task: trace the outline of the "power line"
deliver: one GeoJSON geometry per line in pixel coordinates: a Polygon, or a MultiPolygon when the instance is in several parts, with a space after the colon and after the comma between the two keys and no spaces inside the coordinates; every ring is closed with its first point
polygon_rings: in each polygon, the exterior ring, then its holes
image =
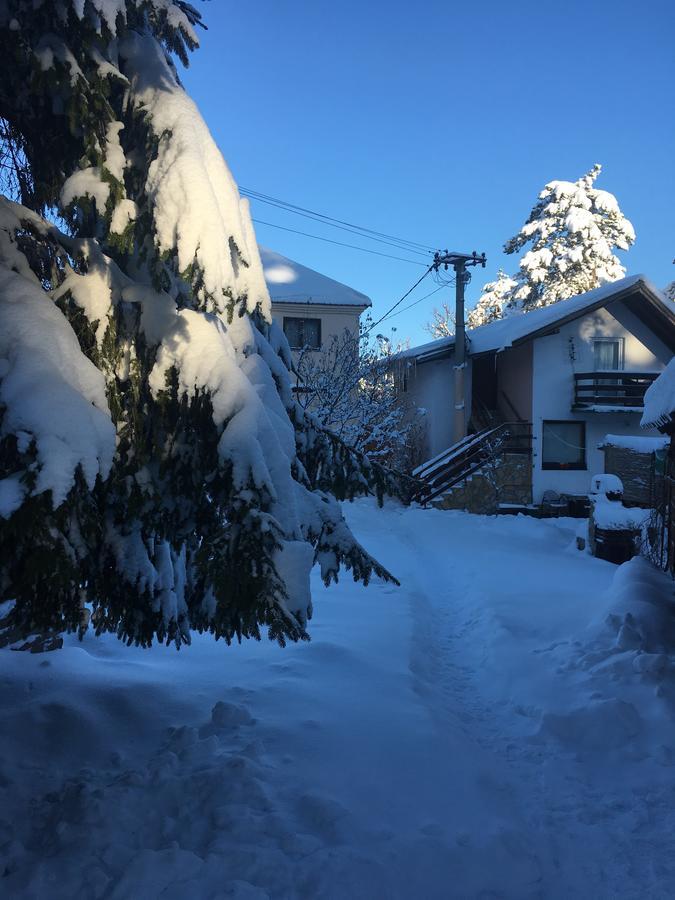
{"type": "Polygon", "coordinates": [[[253,222],[308,237],[341,246],[380,256],[421,266],[426,264],[416,260],[407,259],[367,248],[354,245],[315,235],[258,219],[253,217],[253,222]]]}
{"type": "Polygon", "coordinates": [[[251,199],[260,200],[260,201],[285,212],[290,212],[321,224],[326,225],[357,236],[361,238],[370,240],[402,250],[425,256],[431,255],[432,251],[423,251],[394,240],[386,240],[379,237],[375,237],[351,227],[347,227],[327,220],[319,215],[300,212],[280,202],[269,200],[264,200],[247,193],[242,189],[241,193],[251,199]]]}
{"type": "Polygon", "coordinates": [[[384,238],[402,245],[407,245],[407,249],[417,248],[427,253],[434,253],[435,249],[421,243],[404,239],[330,216],[253,190],[240,186],[240,193],[265,203],[279,206],[290,211],[319,218],[328,224],[333,223],[337,226],[344,226],[349,229],[354,229],[367,235],[373,235],[379,238],[384,238]]]}
{"type": "Polygon", "coordinates": [[[370,332],[393,312],[415,289],[426,277],[433,268],[433,265],[428,267],[426,271],[400,299],[381,317],[369,326],[369,327],[364,333],[366,334],[370,332]]]}
{"type": "Polygon", "coordinates": [[[386,318],[392,318],[397,316],[411,309],[416,306],[420,303],[441,290],[447,285],[440,285],[430,292],[424,295],[407,306],[389,316],[384,317],[386,318]]]}

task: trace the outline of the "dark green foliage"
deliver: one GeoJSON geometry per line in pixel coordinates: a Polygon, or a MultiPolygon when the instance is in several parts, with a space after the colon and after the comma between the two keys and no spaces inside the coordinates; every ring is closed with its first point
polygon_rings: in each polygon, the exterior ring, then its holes
{"type": "MultiPolygon", "coordinates": [[[[366,583],[372,574],[391,578],[353,539],[334,500],[374,493],[408,497],[409,481],[373,463],[321,428],[295,403],[290,390],[287,345],[272,349],[269,327],[258,308],[250,318],[255,345],[241,351],[239,365],[257,352],[264,360],[295,431],[296,457],[290,466],[297,494],[308,510],[299,525],[283,525],[272,487],[251,475],[244,484],[219,446],[228,423],[217,420],[210,390],[197,382],[186,388],[175,365],[166,368],[164,388],[150,385],[161,348],[142,327],[142,303],[123,293],[129,286],[151,292],[161,310],[168,300],[175,318],[185,309],[225,329],[247,315],[247,299],[227,287],[220,297],[208,296],[198,260],[180,272],[177,251],[157,249],[151,200],[145,193],[148,172],[161,144],[147,112],[127,100],[125,75],[111,64],[111,32],[88,1],[81,20],[68,3],[8,0],[6,21],[0,21],[0,50],[5,61],[0,79],[0,140],[15,163],[16,186],[24,207],[11,234],[0,232],[0,266],[3,240],[17,248],[45,291],[49,291],[77,339],[81,353],[102,373],[116,444],[112,468],[92,484],[79,469],[65,501],[54,507],[50,490],[34,494],[40,462],[35,442],[20,444],[13,433],[0,440],[0,479],[19,476],[26,499],[9,518],[0,518],[0,602],[14,602],[0,627],[14,638],[41,632],[82,631],[90,622],[97,634],[112,631],[127,643],[188,642],[193,629],[226,639],[260,638],[263,627],[278,642],[304,639],[311,610],[307,596],[292,596],[276,565],[285,545],[305,541],[313,545],[326,582],[336,578],[340,564],[366,583]],[[87,195],[60,207],[61,190],[69,177],[83,169],[93,171],[110,190],[103,210],[87,195]],[[75,291],[96,275],[110,285],[110,309],[96,318],[75,291]],[[120,146],[126,162],[122,181],[112,173],[106,153],[106,136],[111,122],[121,122],[120,146]],[[111,220],[121,202],[132,202],[138,214],[119,234],[112,231],[111,220]],[[60,231],[28,214],[58,211],[65,228],[60,231]],[[54,62],[43,69],[40,55],[49,46],[54,62]],[[62,45],[73,55],[77,71],[59,55],[62,45]],[[102,58],[114,70],[100,74],[102,58]]],[[[128,0],[126,23],[119,17],[115,37],[120,40],[133,31],[150,36],[185,63],[194,43],[188,29],[173,26],[165,8],[148,0],[128,0]]],[[[222,249],[244,267],[249,265],[230,235],[222,249]]],[[[188,4],[176,3],[194,25],[200,18],[188,4]]]]}

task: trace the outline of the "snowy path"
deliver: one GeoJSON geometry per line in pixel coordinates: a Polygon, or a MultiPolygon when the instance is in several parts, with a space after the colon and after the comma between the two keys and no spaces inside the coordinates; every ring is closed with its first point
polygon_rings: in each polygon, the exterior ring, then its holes
{"type": "Polygon", "coordinates": [[[586,625],[599,614],[616,568],[572,550],[571,523],[489,518],[357,503],[349,509],[350,522],[365,545],[401,578],[402,589],[376,583],[365,589],[345,581],[326,591],[317,583],[312,643],[283,650],[266,643],[227,648],[205,638],[179,653],[159,647],[147,653],[95,638],[46,656],[0,652],[0,896],[23,898],[350,898],[663,898],[675,896],[675,857],[673,853],[675,733],[667,702],[647,703],[656,686],[627,676],[620,654],[598,664],[584,646],[586,625]]]}

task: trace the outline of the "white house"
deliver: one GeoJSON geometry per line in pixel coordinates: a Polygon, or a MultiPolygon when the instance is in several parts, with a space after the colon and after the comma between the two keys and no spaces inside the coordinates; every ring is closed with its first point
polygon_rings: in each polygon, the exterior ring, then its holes
{"type": "MultiPolygon", "coordinates": [[[[606,435],[657,434],[656,430],[640,431],[645,391],[675,354],[675,305],[639,274],[541,309],[514,315],[467,332],[467,363],[465,375],[465,417],[467,433],[479,433],[499,423],[517,423],[531,435],[531,502],[540,503],[547,489],[569,496],[588,494],[592,475],[603,471],[604,459],[599,446],[606,435]]],[[[415,406],[426,410],[426,457],[434,458],[452,446],[454,355],[454,336],[410,349],[401,355],[406,392],[415,406]]]]}
{"type": "Polygon", "coordinates": [[[333,337],[342,335],[345,329],[357,336],[359,332],[359,317],[371,304],[371,299],[352,288],[266,248],[259,247],[265,277],[272,302],[272,315],[285,332],[292,350],[299,350],[307,346],[317,351],[327,346],[333,337]]]}

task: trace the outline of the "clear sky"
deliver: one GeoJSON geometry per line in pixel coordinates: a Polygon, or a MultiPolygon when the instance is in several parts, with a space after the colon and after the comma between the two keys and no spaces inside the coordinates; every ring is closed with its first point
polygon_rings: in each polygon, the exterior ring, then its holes
{"type": "MultiPolygon", "coordinates": [[[[435,247],[485,251],[489,260],[485,272],[477,268],[466,296],[470,304],[500,266],[514,272],[518,258],[503,255],[502,243],[518,231],[547,180],[576,180],[598,161],[604,168],[596,185],[613,193],[638,234],[635,246],[621,257],[629,275],[644,271],[659,287],[675,279],[673,210],[675,205],[675,4],[670,0],[604,0],[462,4],[431,0],[414,3],[346,0],[335,3],[271,0],[247,3],[219,1],[201,5],[208,28],[183,80],[196,100],[240,185],[335,217],[435,247]]],[[[257,224],[259,242],[370,295],[376,317],[390,307],[424,271],[422,266],[382,258],[257,224]]],[[[394,250],[254,202],[254,218],[403,256],[394,250]]],[[[435,304],[454,295],[446,288],[387,323],[416,344],[428,338],[423,330],[435,304]]],[[[403,306],[437,287],[428,277],[403,306]]]]}

